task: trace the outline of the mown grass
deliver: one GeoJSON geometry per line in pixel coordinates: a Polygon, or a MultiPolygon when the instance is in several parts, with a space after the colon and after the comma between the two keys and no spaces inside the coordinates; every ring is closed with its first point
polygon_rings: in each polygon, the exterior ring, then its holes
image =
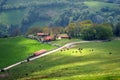
{"type": "Polygon", "coordinates": [[[70,50],[64,49],[63,50],[46,56],[36,60],[26,63],[22,64],[11,69],[8,72],[2,73],[1,74],[9,73],[9,77],[3,78],[3,80],[119,80],[120,78],[120,53],[119,55],[120,49],[120,41],[118,40],[113,40],[115,41],[107,42],[98,42],[100,43],[95,42],[80,44],[76,45],[76,47],[69,49],[70,50]],[[83,49],[80,53],[78,49],[78,48],[82,48],[83,49]],[[112,54],[109,53],[111,52],[112,54]],[[92,50],[94,51],[91,51],[92,50]]]}
{"type": "Polygon", "coordinates": [[[29,55],[33,54],[33,52],[43,49],[50,50],[56,47],[46,44],[42,44],[39,42],[35,40],[28,39],[23,37],[14,37],[12,38],[8,38],[0,39],[0,68],[3,68],[15,63],[22,60],[26,59],[29,55]]]}

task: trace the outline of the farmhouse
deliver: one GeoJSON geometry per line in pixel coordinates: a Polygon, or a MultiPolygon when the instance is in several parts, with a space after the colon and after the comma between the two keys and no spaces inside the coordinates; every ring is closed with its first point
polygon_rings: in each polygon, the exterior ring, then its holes
{"type": "Polygon", "coordinates": [[[71,38],[66,34],[58,34],[57,37],[57,39],[67,38],[71,38]]]}
{"type": "Polygon", "coordinates": [[[52,36],[46,36],[39,39],[43,42],[46,42],[55,40],[56,39],[52,36]]]}

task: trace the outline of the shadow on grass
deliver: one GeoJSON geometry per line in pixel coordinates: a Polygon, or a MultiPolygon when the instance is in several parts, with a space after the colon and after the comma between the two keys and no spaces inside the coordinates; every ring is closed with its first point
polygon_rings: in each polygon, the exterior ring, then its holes
{"type": "Polygon", "coordinates": [[[19,43],[24,40],[19,38],[18,39],[16,38],[9,38],[4,40],[3,40],[1,44],[0,42],[0,50],[1,48],[0,53],[1,53],[0,56],[0,68],[3,68],[15,63],[19,61],[24,59],[26,56],[27,55],[23,56],[22,54],[27,52],[25,51],[29,51],[28,50],[27,46],[26,48],[25,45],[20,45],[19,43]]]}
{"type": "Polygon", "coordinates": [[[96,56],[92,57],[94,56],[89,57],[91,56],[81,56],[77,57],[73,56],[64,56],[57,54],[58,55],[51,54],[53,55],[49,55],[41,58],[37,60],[33,61],[23,64],[20,65],[12,69],[7,73],[9,73],[9,77],[8,77],[4,80],[8,80],[13,79],[11,80],[23,78],[27,77],[31,79],[31,76],[36,76],[33,78],[32,79],[36,78],[34,79],[43,79],[52,78],[67,77],[77,75],[81,75],[92,74],[101,73],[103,72],[104,74],[104,71],[108,71],[108,73],[110,69],[111,71],[113,67],[110,66],[109,68],[103,69],[100,67],[103,65],[114,63],[118,63],[118,64],[115,68],[119,66],[120,66],[119,63],[120,59],[118,58],[114,59],[113,60],[111,55],[111,59],[106,59],[106,57],[100,57],[100,58],[96,56]],[[83,65],[74,65],[75,62],[76,63],[88,62],[89,61],[95,61],[94,63],[90,63],[83,65]],[[66,66],[67,67],[61,68],[57,70],[56,69],[54,70],[52,68],[59,66],[62,66],[60,65],[65,66],[66,66]],[[68,68],[66,65],[70,65],[68,64],[72,65],[73,63],[73,67],[69,66],[68,68]],[[53,71],[49,72],[46,71],[50,69],[53,71]],[[45,72],[46,73],[41,73],[41,72],[45,72]],[[33,74],[36,73],[38,74],[33,74]],[[97,61],[99,62],[96,62],[97,61]]]}
{"type": "Polygon", "coordinates": [[[0,41],[1,41],[0,46],[0,68],[3,68],[16,63],[17,62],[21,61],[25,59],[34,52],[43,48],[48,49],[52,48],[50,46],[50,45],[48,46],[47,44],[46,46],[44,44],[42,45],[38,44],[40,43],[34,40],[28,39],[27,39],[23,37],[16,37],[14,38],[9,38],[1,40],[0,41]],[[44,47],[42,46],[44,46],[46,47],[44,47]]]}

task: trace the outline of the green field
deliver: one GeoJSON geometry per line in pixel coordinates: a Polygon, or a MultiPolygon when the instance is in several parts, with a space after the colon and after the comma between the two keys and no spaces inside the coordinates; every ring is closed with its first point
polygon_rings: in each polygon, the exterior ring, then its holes
{"type": "Polygon", "coordinates": [[[8,77],[4,78],[5,80],[120,80],[120,41],[118,40],[114,40],[110,42],[98,42],[84,43],[76,45],[75,47],[68,50],[63,51],[59,51],[55,53],[48,55],[39,59],[26,63],[22,64],[11,69],[7,72],[3,73],[0,74],[8,74],[8,77]],[[83,49],[80,53],[78,49],[78,48],[82,48],[83,49]],[[91,51],[92,50],[94,51],[91,51]]]}
{"type": "Polygon", "coordinates": [[[56,47],[46,44],[42,44],[37,41],[29,39],[22,37],[16,37],[14,38],[10,38],[0,39],[0,68],[6,67],[10,65],[25,59],[30,55],[34,53],[33,52],[43,49],[50,50],[56,47]]]}
{"type": "Polygon", "coordinates": [[[89,9],[90,9],[94,11],[98,11],[102,8],[106,7],[110,7],[112,9],[119,8],[119,5],[118,4],[108,3],[103,2],[99,1],[86,1],[83,3],[89,7],[89,9]]]}
{"type": "Polygon", "coordinates": [[[74,39],[64,39],[53,41],[49,44],[56,44],[62,46],[68,43],[72,42],[81,41],[81,39],[77,39],[73,38],[74,39]]]}

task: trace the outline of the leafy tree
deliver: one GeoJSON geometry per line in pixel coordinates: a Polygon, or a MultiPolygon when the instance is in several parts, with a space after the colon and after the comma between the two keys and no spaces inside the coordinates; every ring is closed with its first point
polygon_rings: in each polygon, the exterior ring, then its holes
{"type": "Polygon", "coordinates": [[[109,39],[113,36],[112,27],[110,25],[106,24],[99,24],[101,25],[96,25],[95,27],[96,33],[95,38],[96,36],[96,39],[102,40],[109,39]]]}
{"type": "Polygon", "coordinates": [[[83,29],[81,33],[83,35],[81,35],[83,39],[88,40],[94,40],[95,39],[96,31],[94,28],[95,27],[91,27],[83,29]]]}
{"type": "Polygon", "coordinates": [[[85,20],[79,23],[82,27],[89,27],[93,25],[93,22],[90,20],[85,20]]]}
{"type": "Polygon", "coordinates": [[[6,25],[2,24],[0,24],[0,37],[9,36],[8,33],[8,27],[6,25]]]}
{"type": "Polygon", "coordinates": [[[10,36],[16,36],[20,35],[20,29],[18,25],[11,25],[8,30],[10,36]]]}
{"type": "Polygon", "coordinates": [[[79,37],[80,35],[80,27],[75,23],[70,23],[66,28],[66,32],[67,32],[69,36],[74,37],[79,37]]]}
{"type": "Polygon", "coordinates": [[[115,32],[114,32],[116,36],[120,36],[120,23],[117,23],[115,26],[115,32]]]}
{"type": "Polygon", "coordinates": [[[40,27],[33,27],[29,29],[28,30],[26,34],[28,35],[31,34],[36,34],[38,32],[42,32],[43,29],[40,27]]]}
{"type": "Polygon", "coordinates": [[[51,27],[52,33],[52,35],[56,35],[62,33],[64,33],[65,32],[63,27],[51,27]]]}
{"type": "Polygon", "coordinates": [[[86,40],[94,40],[95,39],[100,40],[104,40],[109,39],[113,36],[112,27],[108,24],[97,24],[95,25],[94,25],[90,27],[84,27],[82,30],[81,35],[82,33],[82,38],[86,40]]]}
{"type": "Polygon", "coordinates": [[[50,27],[43,27],[43,31],[44,33],[48,33],[49,35],[52,34],[52,31],[50,27]]]}

